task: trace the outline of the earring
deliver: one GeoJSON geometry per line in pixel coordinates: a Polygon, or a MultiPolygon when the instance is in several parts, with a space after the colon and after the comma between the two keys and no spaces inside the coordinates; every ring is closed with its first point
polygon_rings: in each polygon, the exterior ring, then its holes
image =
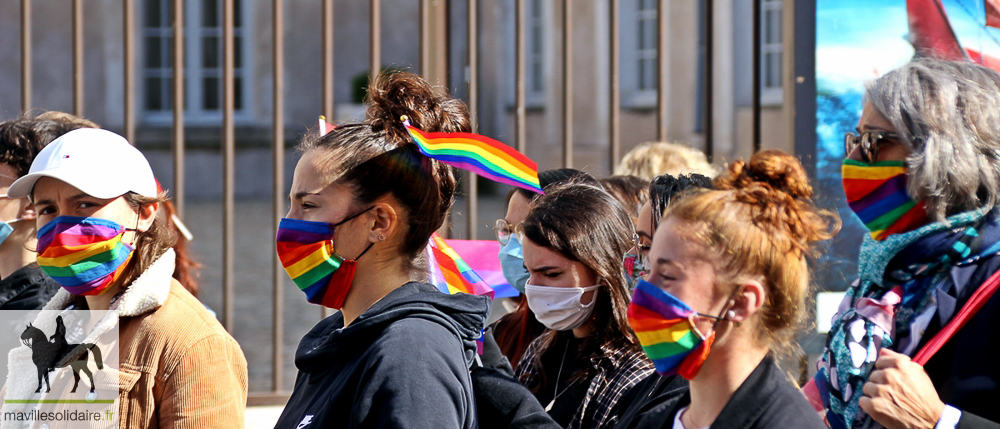
{"type": "Polygon", "coordinates": [[[377,236],[377,238],[379,242],[381,242],[385,240],[385,236],[381,234],[377,236]]]}
{"type": "Polygon", "coordinates": [[[733,310],[729,310],[726,315],[728,319],[732,319],[736,317],[736,312],[733,310]]]}

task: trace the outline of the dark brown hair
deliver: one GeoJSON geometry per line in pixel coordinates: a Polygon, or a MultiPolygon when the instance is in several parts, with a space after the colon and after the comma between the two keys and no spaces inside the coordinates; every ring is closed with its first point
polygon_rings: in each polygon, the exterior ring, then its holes
{"type": "Polygon", "coordinates": [[[35,129],[33,120],[20,118],[0,123],[0,162],[11,166],[19,177],[27,174],[34,159],[48,141],[45,141],[35,129]]]}
{"type": "MultiPolygon", "coordinates": [[[[148,230],[144,232],[137,232],[137,237],[135,243],[134,255],[121,276],[122,286],[126,287],[142,274],[159,258],[174,245],[176,238],[175,230],[167,225],[156,216],[148,230]]],[[[163,210],[163,205],[168,199],[167,192],[162,192],[155,197],[146,197],[133,192],[129,192],[122,196],[132,209],[139,211],[142,206],[155,203],[161,203],[159,210],[163,210]]],[[[128,229],[135,225],[123,225],[128,229]]]]}
{"type": "Polygon", "coordinates": [[[652,230],[655,231],[659,224],[660,219],[671,200],[687,191],[697,189],[713,189],[712,179],[700,174],[691,174],[689,175],[682,175],[675,177],[671,175],[662,175],[655,177],[649,185],[649,200],[651,207],[652,230]]]}
{"type": "Polygon", "coordinates": [[[418,76],[406,71],[380,75],[369,89],[368,96],[371,103],[364,122],[341,125],[322,137],[305,138],[298,147],[303,152],[321,150],[326,158],[326,173],[338,178],[337,182],[353,188],[356,192],[354,208],[359,211],[385,195],[395,197],[405,211],[401,216],[407,228],[403,232],[406,238],[400,252],[411,260],[424,249],[432,233],[441,227],[451,207],[456,187],[456,182],[451,167],[421,154],[402,123],[401,117],[406,116],[413,127],[429,132],[471,132],[468,107],[462,101],[445,96],[436,95],[428,83],[418,76]]]}
{"type": "Polygon", "coordinates": [[[598,180],[606,191],[618,200],[629,213],[634,221],[638,218],[639,210],[649,198],[649,182],[639,177],[626,175],[615,175],[598,180]]]}
{"type": "Polygon", "coordinates": [[[830,238],[839,230],[840,222],[836,214],[818,209],[811,201],[813,191],[803,167],[795,157],[778,150],[756,152],[748,162],[738,161],[729,165],[728,172],[715,180],[716,191],[706,191],[690,195],[669,205],[662,219],[672,218],[701,227],[683,229],[703,247],[705,260],[713,264],[717,278],[714,293],[718,296],[730,296],[738,283],[748,279],[759,279],[766,289],[766,301],[751,321],[758,344],[780,353],[794,350],[792,339],[808,313],[806,303],[811,289],[806,258],[814,254],[812,243],[830,238]]]}
{"type": "MultiPolygon", "coordinates": [[[[494,331],[495,339],[502,353],[509,359],[512,366],[516,368],[528,345],[546,328],[535,317],[528,306],[525,296],[521,294],[517,299],[518,303],[515,310],[501,317],[494,325],[494,331]]],[[[589,174],[580,170],[569,168],[562,168],[542,171],[538,173],[540,185],[544,190],[552,186],[571,181],[599,186],[599,182],[589,174]]],[[[521,195],[530,202],[541,195],[523,188],[512,188],[506,195],[504,207],[509,206],[510,201],[515,193],[521,195]]]]}
{"type": "MultiPolygon", "coordinates": [[[[552,188],[532,203],[527,217],[521,226],[525,238],[539,246],[547,248],[573,261],[579,262],[589,268],[604,282],[595,297],[591,332],[584,341],[577,355],[580,370],[573,374],[572,381],[594,376],[592,361],[606,358],[601,347],[606,345],[640,351],[638,339],[628,324],[626,313],[629,300],[629,293],[622,263],[625,254],[632,247],[634,230],[628,214],[618,201],[599,186],[570,182],[552,188]]],[[[572,335],[571,331],[562,332],[549,330],[540,336],[541,343],[533,363],[543,375],[541,356],[561,336],[572,335]]],[[[546,382],[541,379],[539,385],[527,387],[536,389],[546,382]]]]}

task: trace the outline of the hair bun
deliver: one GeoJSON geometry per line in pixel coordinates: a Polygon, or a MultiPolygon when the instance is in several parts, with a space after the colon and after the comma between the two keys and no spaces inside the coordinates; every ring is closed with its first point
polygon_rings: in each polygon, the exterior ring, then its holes
{"type": "Polygon", "coordinates": [[[813,190],[809,183],[807,175],[802,165],[795,157],[780,150],[764,150],[753,155],[748,162],[736,161],[729,165],[728,172],[716,179],[715,184],[718,189],[748,190],[756,185],[764,186],[770,190],[782,192],[797,200],[812,198],[813,190]]]}
{"type": "Polygon", "coordinates": [[[754,223],[770,228],[787,229],[796,240],[795,247],[805,250],[809,247],[808,243],[831,238],[839,229],[840,223],[835,214],[817,208],[811,201],[813,191],[803,166],[795,157],[780,150],[765,150],[754,154],[748,162],[738,161],[731,164],[728,169],[728,173],[717,178],[715,182],[716,189],[731,190],[735,200],[753,206],[754,223]]]}
{"type": "Polygon", "coordinates": [[[368,89],[368,97],[370,105],[366,113],[366,121],[375,132],[385,130],[388,141],[404,144],[411,139],[402,123],[401,117],[406,116],[412,126],[427,132],[471,132],[468,107],[460,100],[435,94],[431,86],[423,79],[413,73],[405,72],[381,73],[368,89]]]}

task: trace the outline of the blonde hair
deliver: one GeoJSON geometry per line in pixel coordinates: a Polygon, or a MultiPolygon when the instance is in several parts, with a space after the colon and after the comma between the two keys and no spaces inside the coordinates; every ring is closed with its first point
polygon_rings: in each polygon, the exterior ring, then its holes
{"type": "Polygon", "coordinates": [[[835,213],[818,209],[811,201],[812,189],[802,165],[792,155],[776,150],[758,152],[748,162],[738,161],[731,164],[727,173],[715,180],[716,190],[697,193],[681,199],[668,207],[663,219],[672,218],[696,226],[692,238],[703,247],[705,259],[713,263],[718,279],[715,293],[729,297],[739,282],[752,279],[762,281],[766,291],[766,300],[755,316],[755,336],[758,343],[771,349],[786,352],[793,348],[792,339],[808,314],[805,305],[811,291],[806,257],[812,255],[811,243],[831,238],[840,228],[840,221],[835,213]]]}
{"type": "Polygon", "coordinates": [[[627,153],[615,168],[614,175],[631,175],[650,181],[657,176],[667,174],[675,176],[690,174],[699,174],[712,178],[718,174],[717,170],[709,163],[705,154],[701,151],[682,144],[662,142],[648,142],[639,145],[627,153]]]}

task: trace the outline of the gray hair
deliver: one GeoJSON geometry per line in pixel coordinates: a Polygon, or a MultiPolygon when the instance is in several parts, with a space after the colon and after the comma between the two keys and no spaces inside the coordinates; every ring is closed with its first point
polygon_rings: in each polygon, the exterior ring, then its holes
{"type": "Polygon", "coordinates": [[[953,62],[931,59],[918,59],[867,84],[865,100],[891,123],[910,153],[906,161],[909,168],[907,191],[915,200],[924,202],[931,221],[944,221],[947,216],[980,208],[993,209],[1000,201],[1000,73],[970,62],[953,62]]]}

